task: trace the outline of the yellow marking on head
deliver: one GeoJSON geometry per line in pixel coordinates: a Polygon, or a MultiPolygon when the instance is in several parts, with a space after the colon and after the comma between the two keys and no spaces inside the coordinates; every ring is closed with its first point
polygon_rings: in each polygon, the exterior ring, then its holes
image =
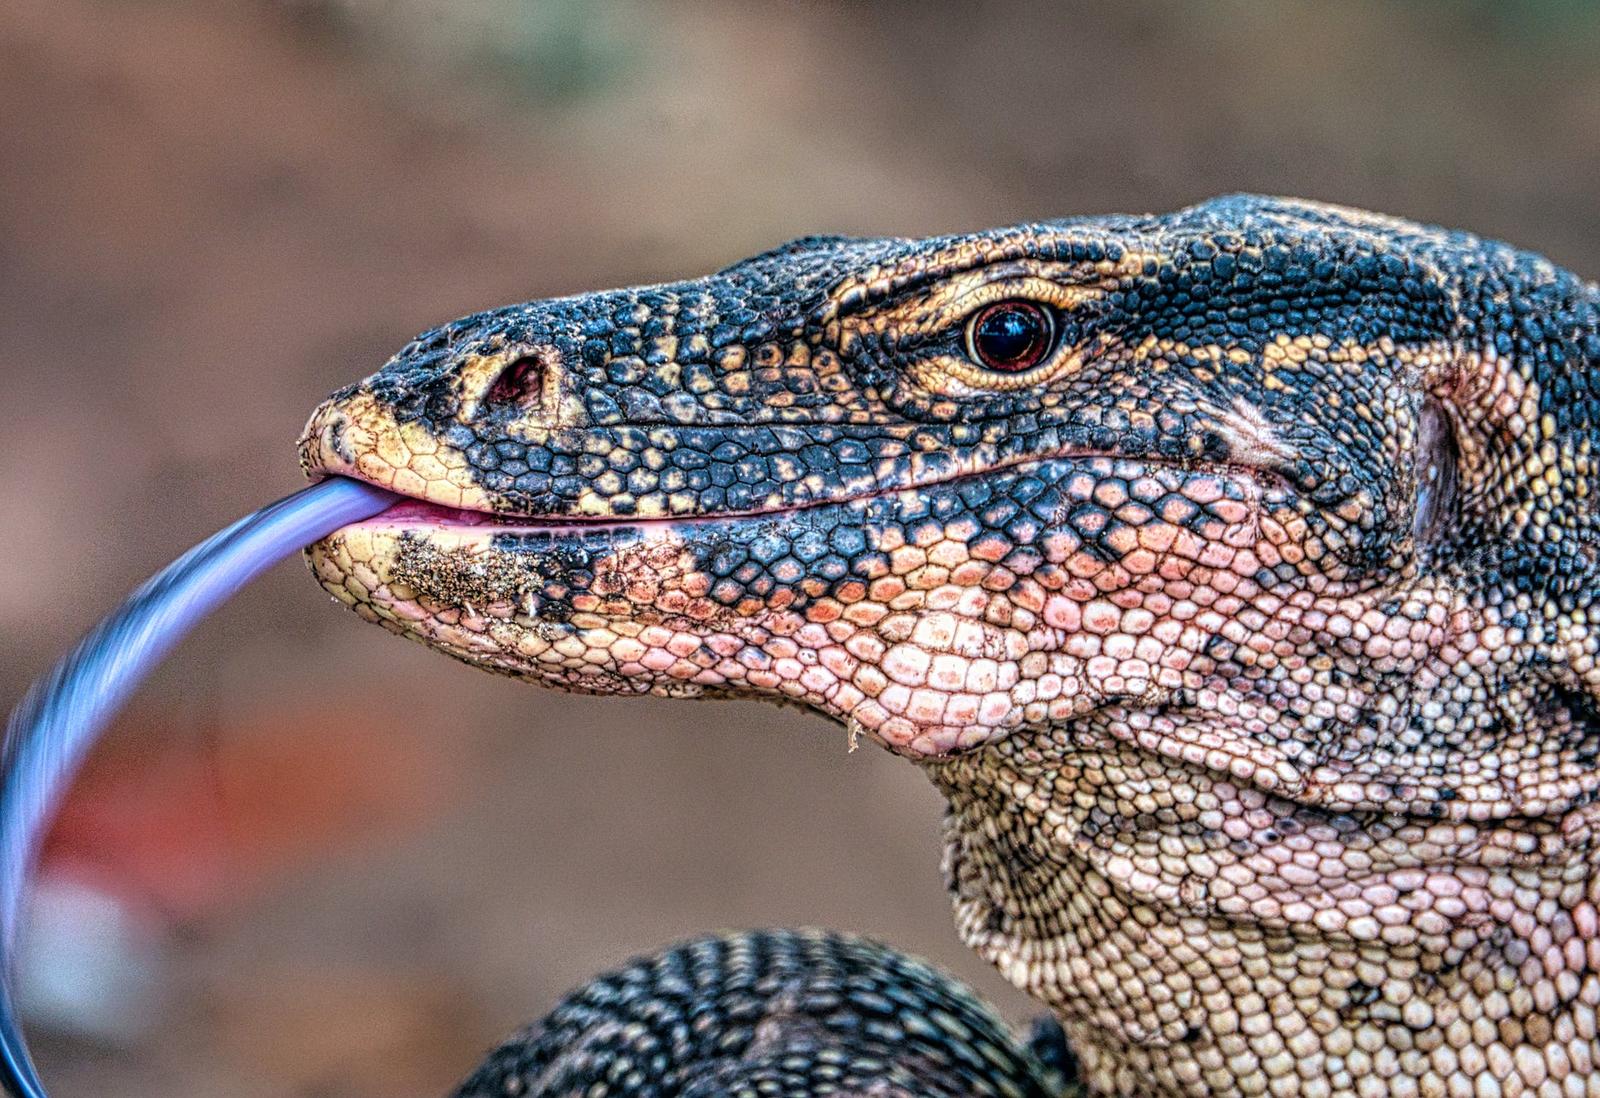
{"type": "Polygon", "coordinates": [[[313,414],[300,443],[302,463],[308,472],[353,475],[412,496],[449,507],[488,510],[490,498],[478,484],[465,454],[442,441],[420,422],[398,423],[389,408],[364,390],[322,406],[313,414]]]}

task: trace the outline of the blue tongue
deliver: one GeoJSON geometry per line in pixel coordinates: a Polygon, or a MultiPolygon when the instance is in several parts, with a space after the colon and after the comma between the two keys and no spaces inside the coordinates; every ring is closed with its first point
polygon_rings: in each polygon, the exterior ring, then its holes
{"type": "Polygon", "coordinates": [[[202,618],[279,560],[341,527],[379,513],[400,498],[382,489],[341,478],[331,478],[250,514],[191,549],[144,584],[87,635],[47,676],[38,680],[10,716],[0,746],[0,1082],[14,1098],[46,1098],[16,1017],[12,985],[16,943],[26,887],[45,823],[90,747],[143,679],[202,618]]]}

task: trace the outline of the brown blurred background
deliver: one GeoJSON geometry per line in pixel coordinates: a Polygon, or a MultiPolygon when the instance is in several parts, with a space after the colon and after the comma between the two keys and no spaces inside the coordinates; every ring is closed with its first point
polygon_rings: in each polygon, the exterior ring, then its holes
{"type": "MultiPolygon", "coordinates": [[[[816,232],[923,234],[1089,211],[1167,209],[1229,189],[1287,193],[1363,205],[1510,238],[1591,276],[1600,271],[1600,17],[1591,3],[669,3],[664,0],[6,0],[0,20],[0,694],[5,703],[139,579],[227,521],[299,486],[292,445],[308,409],[327,391],[372,370],[411,333],[458,314],[514,300],[702,273],[794,235],[816,232]]],[[[957,943],[937,870],[939,801],[914,770],[803,714],[756,705],[569,699],[473,672],[363,625],[286,564],[189,640],[92,762],[53,837],[27,975],[37,1052],[56,1095],[440,1095],[489,1044],[605,965],[707,927],[822,923],[878,935],[957,970],[1019,1020],[1030,1006],[957,943]]]]}

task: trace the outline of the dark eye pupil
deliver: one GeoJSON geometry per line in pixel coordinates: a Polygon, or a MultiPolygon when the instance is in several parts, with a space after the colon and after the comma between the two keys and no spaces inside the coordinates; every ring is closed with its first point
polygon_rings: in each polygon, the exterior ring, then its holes
{"type": "Polygon", "coordinates": [[[1015,372],[1031,368],[1044,358],[1049,350],[1052,328],[1048,315],[1039,306],[1024,302],[1002,302],[987,307],[975,318],[971,331],[972,350],[982,364],[991,369],[1015,372]]]}

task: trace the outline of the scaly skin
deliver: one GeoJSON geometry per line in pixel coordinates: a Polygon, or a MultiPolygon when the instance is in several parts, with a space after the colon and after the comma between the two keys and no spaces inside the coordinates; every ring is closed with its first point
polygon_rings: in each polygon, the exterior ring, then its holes
{"type": "Polygon", "coordinates": [[[494,1051],[464,1084],[455,1098],[567,1098],[814,1098],[831,1095],[883,1098],[1048,1098],[1061,1083],[1019,1048],[992,1013],[946,975],[866,941],[811,931],[774,931],[703,938],[602,976],[566,998],[541,1023],[494,1051]]]}
{"type": "Polygon", "coordinates": [[[353,474],[423,500],[340,532],[309,551],[319,581],[365,618],[481,666],[563,689],[679,696],[760,695],[802,703],[918,762],[948,798],[946,869],[964,939],[1059,1015],[1093,1092],[1111,1095],[1600,1094],[1596,1025],[1600,978],[1596,813],[1595,464],[1600,412],[1600,291],[1542,259],[1489,241],[1352,210],[1286,200],[1232,196],[1163,217],[1094,217],[920,241],[806,239],[700,280],[520,305],[473,316],[418,338],[369,380],[335,395],[314,414],[301,448],[308,472],[353,474]],[[1047,306],[1061,335],[1047,359],[1020,374],[985,369],[964,339],[969,317],[1002,298],[1047,306]]]}

